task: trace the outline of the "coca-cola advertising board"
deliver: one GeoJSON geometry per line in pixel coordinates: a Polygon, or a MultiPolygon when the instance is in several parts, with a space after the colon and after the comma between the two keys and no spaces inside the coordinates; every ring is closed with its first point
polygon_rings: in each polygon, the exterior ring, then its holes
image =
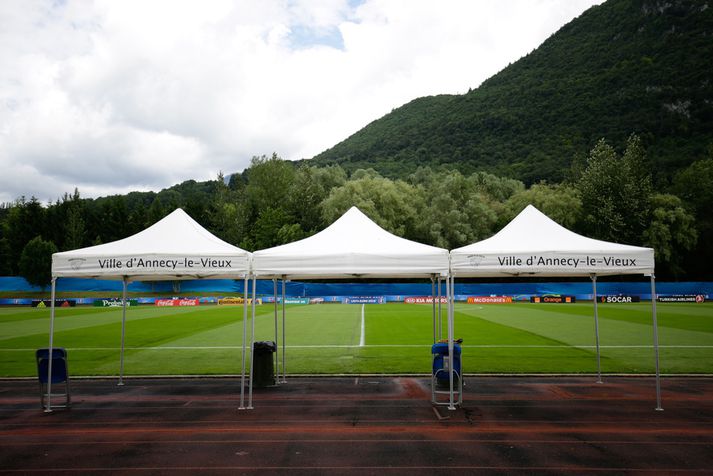
{"type": "Polygon", "coordinates": [[[179,299],[155,299],[155,306],[166,307],[171,307],[194,306],[198,306],[200,303],[199,299],[188,299],[183,298],[179,299]]]}

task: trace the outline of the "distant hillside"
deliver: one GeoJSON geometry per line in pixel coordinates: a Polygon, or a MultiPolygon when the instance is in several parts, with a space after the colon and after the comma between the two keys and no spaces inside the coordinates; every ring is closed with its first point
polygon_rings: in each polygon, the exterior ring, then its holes
{"type": "Polygon", "coordinates": [[[347,170],[371,167],[388,176],[400,176],[422,165],[453,164],[465,172],[483,170],[520,179],[529,183],[543,179],[558,181],[566,177],[574,156],[584,157],[598,139],[603,137],[620,146],[633,131],[642,137],[658,178],[668,177],[672,171],[713,153],[713,4],[703,0],[611,0],[592,8],[562,28],[534,51],[486,81],[478,88],[464,95],[447,95],[419,98],[395,110],[308,162],[312,165],[340,164],[347,170]]]}

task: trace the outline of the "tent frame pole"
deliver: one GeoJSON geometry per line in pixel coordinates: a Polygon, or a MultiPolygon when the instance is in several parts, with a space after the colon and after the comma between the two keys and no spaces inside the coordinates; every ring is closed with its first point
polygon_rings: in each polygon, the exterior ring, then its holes
{"type": "Polygon", "coordinates": [[[659,352],[658,328],[657,319],[657,313],[656,304],[657,298],[655,286],[655,276],[653,272],[650,277],[651,285],[652,318],[653,322],[653,342],[655,358],[655,369],[656,399],[656,411],[663,411],[661,403],[660,375],[659,352]]]}
{"type": "Polygon", "coordinates": [[[276,380],[276,384],[279,384],[279,354],[278,313],[277,288],[277,278],[273,276],[273,286],[274,308],[274,324],[275,342],[276,348],[275,346],[274,365],[275,371],[278,376],[276,380]]]}
{"type": "Polygon", "coordinates": [[[117,386],[123,386],[124,384],[123,380],[124,368],[125,337],[126,310],[127,294],[127,278],[125,275],[122,280],[122,326],[121,335],[120,358],[120,362],[119,381],[117,386]]]}
{"type": "Polygon", "coordinates": [[[435,284],[435,275],[431,275],[431,289],[432,309],[433,331],[433,343],[436,344],[436,307],[435,284]]]}
{"type": "Polygon", "coordinates": [[[52,412],[51,405],[52,368],[53,358],[53,336],[54,330],[55,308],[56,282],[57,278],[53,277],[51,281],[51,295],[50,318],[49,354],[47,382],[47,403],[44,412],[48,413],[52,412]]]}
{"type": "MultiPolygon", "coordinates": [[[[285,343],[286,335],[286,277],[284,274],[282,277],[282,344],[282,383],[287,383],[286,378],[285,355],[285,351],[286,347],[285,343]]],[[[279,380],[279,371],[277,375],[277,380],[279,380]]]]}
{"type": "Polygon", "coordinates": [[[454,284],[452,276],[447,276],[447,282],[446,289],[448,297],[448,308],[447,312],[448,336],[449,368],[449,401],[448,410],[456,410],[454,403],[454,334],[453,317],[454,313],[453,306],[453,300],[454,296],[453,287],[454,284]]]}
{"type": "Polygon", "coordinates": [[[240,401],[239,410],[245,410],[244,402],[245,390],[246,362],[246,346],[247,330],[248,308],[248,275],[245,275],[243,282],[244,286],[243,295],[243,327],[242,350],[242,363],[241,386],[240,401]]]}
{"type": "Polygon", "coordinates": [[[438,326],[437,339],[440,340],[442,339],[442,305],[441,301],[442,293],[442,278],[439,276],[437,280],[438,292],[437,290],[438,296],[438,326]]]}
{"type": "Polygon", "coordinates": [[[592,282],[593,296],[594,319],[595,329],[596,360],[597,362],[597,383],[603,383],[601,373],[600,345],[599,323],[598,316],[598,308],[597,289],[596,284],[597,280],[597,276],[594,272],[590,276],[592,282]]]}
{"type": "Polygon", "coordinates": [[[253,408],[252,400],[253,394],[254,365],[254,349],[255,331],[256,299],[256,277],[252,276],[252,299],[251,306],[252,310],[251,315],[251,323],[250,358],[249,388],[248,403],[248,409],[252,410],[253,408]]]}

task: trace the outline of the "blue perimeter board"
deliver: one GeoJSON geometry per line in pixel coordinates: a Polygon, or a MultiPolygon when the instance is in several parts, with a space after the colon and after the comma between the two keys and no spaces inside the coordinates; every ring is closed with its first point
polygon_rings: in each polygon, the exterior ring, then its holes
{"type": "MultiPolygon", "coordinates": [[[[359,303],[370,302],[368,298],[383,302],[403,301],[404,297],[415,296],[430,296],[432,288],[430,281],[418,283],[353,283],[297,282],[287,281],[285,293],[287,297],[323,298],[323,302],[339,302],[350,301],[359,303]]],[[[518,300],[527,300],[531,297],[551,294],[573,296],[579,300],[588,300],[592,298],[592,283],[584,277],[582,281],[560,282],[527,282],[505,283],[455,282],[456,300],[466,300],[468,296],[512,296],[518,300]]],[[[210,293],[243,293],[243,280],[217,280],[196,280],[180,281],[176,289],[173,281],[147,282],[133,282],[128,285],[128,290],[133,293],[157,293],[169,295],[179,290],[183,293],[197,292],[210,293]]],[[[74,278],[62,278],[57,280],[57,292],[105,291],[114,293],[122,291],[122,281],[101,280],[74,278]]],[[[651,290],[649,281],[644,276],[640,282],[619,282],[597,281],[597,295],[634,295],[646,300],[650,299],[651,290]]],[[[656,282],[656,290],[658,295],[705,295],[707,300],[713,293],[713,282],[656,282]]],[[[0,277],[0,291],[41,291],[39,287],[31,286],[22,277],[0,277]]],[[[272,280],[257,280],[256,294],[272,303],[273,285],[272,280]]],[[[17,299],[0,299],[0,305],[20,304],[17,299]]],[[[78,304],[92,303],[94,298],[76,300],[78,304]]],[[[139,299],[139,303],[150,303],[154,298],[139,299]]],[[[283,286],[278,281],[278,295],[283,286]]],[[[445,294],[445,284],[440,294],[445,294]]]]}

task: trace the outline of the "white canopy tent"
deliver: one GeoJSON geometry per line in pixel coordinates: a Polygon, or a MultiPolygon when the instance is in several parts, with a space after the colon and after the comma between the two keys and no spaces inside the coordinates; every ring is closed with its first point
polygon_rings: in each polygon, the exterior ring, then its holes
{"type": "Polygon", "coordinates": [[[256,277],[269,278],[286,276],[293,279],[323,279],[389,277],[412,278],[428,276],[435,274],[446,276],[448,272],[448,250],[427,245],[405,239],[391,234],[372,221],[356,207],[352,207],[331,225],[317,234],[301,240],[275,247],[254,252],[253,257],[252,272],[256,277]]]}
{"type": "Polygon", "coordinates": [[[562,276],[590,276],[593,284],[593,298],[597,355],[598,381],[601,382],[601,375],[596,280],[597,276],[608,275],[643,274],[651,277],[653,326],[656,378],[657,410],[661,409],[659,369],[658,340],[654,267],[654,249],[625,245],[593,239],[579,235],[559,225],[532,205],[528,206],[501,230],[490,238],[451,251],[451,276],[456,277],[501,277],[514,276],[518,277],[537,276],[557,277],[562,276]]]}
{"type": "MultiPolygon", "coordinates": [[[[54,325],[56,280],[61,277],[76,277],[117,280],[123,280],[123,309],[120,366],[120,384],[123,384],[123,365],[125,330],[127,283],[134,281],[148,281],[202,279],[244,279],[246,294],[249,271],[250,253],[223,241],[206,230],[181,209],[176,210],[145,230],[124,239],[100,245],[52,254],[51,315],[49,349],[52,356],[54,325]]],[[[243,341],[246,333],[247,309],[246,304],[244,308],[243,341]]],[[[50,401],[48,397],[46,411],[50,411],[50,401]]],[[[243,354],[243,367],[246,358],[243,354]]],[[[51,358],[49,370],[51,375],[51,358]]]]}
{"type": "Polygon", "coordinates": [[[135,281],[148,281],[194,279],[231,279],[248,274],[250,253],[223,241],[209,232],[179,208],[148,228],[127,238],[105,244],[52,254],[52,277],[78,277],[135,281]]]}
{"type": "MultiPolygon", "coordinates": [[[[449,262],[448,250],[419,243],[396,236],[381,228],[357,208],[353,207],[328,227],[315,235],[295,242],[254,252],[252,258],[252,269],[253,279],[283,279],[283,326],[282,351],[284,376],[284,280],[289,279],[328,279],[390,277],[413,278],[444,278],[448,276],[449,262]]],[[[452,346],[452,322],[449,321],[449,340],[452,346]]],[[[252,371],[250,381],[250,407],[252,394],[252,371]]],[[[451,386],[451,405],[453,401],[453,387],[451,386]]],[[[255,315],[253,307],[253,333],[255,315]]],[[[277,322],[277,310],[274,318],[277,322]]]]}
{"type": "Polygon", "coordinates": [[[532,205],[528,205],[525,209],[501,230],[490,238],[451,251],[451,272],[458,276],[496,277],[511,276],[562,276],[644,274],[648,275],[654,272],[654,249],[619,244],[593,239],[579,235],[559,225],[532,205]]]}

